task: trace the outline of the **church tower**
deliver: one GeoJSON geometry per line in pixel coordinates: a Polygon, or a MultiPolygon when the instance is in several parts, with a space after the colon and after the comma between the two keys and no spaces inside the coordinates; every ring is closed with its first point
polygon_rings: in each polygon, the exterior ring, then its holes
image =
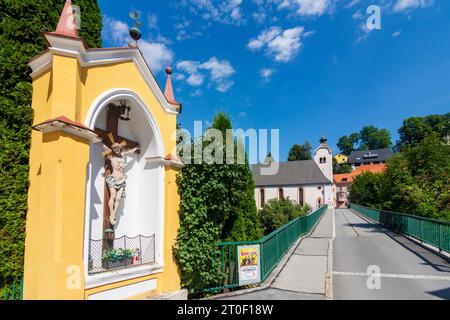
{"type": "Polygon", "coordinates": [[[320,141],[320,145],[315,149],[314,154],[314,160],[321,170],[327,179],[329,179],[332,183],[333,179],[333,160],[332,149],[328,146],[326,137],[321,137],[320,141]]]}

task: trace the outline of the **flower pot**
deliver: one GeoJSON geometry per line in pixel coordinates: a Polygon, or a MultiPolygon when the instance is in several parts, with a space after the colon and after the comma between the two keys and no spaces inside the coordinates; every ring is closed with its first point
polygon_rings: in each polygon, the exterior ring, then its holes
{"type": "Polygon", "coordinates": [[[114,260],[115,261],[108,260],[106,259],[102,260],[102,267],[105,269],[113,269],[124,268],[132,264],[132,258],[124,258],[126,259],[114,260]]]}

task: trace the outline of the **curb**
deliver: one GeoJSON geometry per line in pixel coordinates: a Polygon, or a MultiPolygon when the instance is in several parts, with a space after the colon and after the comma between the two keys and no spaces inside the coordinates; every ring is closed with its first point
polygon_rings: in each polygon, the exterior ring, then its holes
{"type": "Polygon", "coordinates": [[[327,300],[333,300],[333,287],[332,289],[333,281],[333,265],[332,261],[333,261],[332,255],[333,249],[333,239],[330,239],[329,242],[327,260],[327,271],[325,279],[325,296],[327,300]]]}

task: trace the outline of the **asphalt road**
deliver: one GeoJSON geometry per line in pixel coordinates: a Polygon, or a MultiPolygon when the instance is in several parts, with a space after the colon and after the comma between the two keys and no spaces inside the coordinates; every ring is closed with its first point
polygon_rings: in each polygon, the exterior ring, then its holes
{"type": "Polygon", "coordinates": [[[450,299],[450,263],[444,259],[404,237],[395,234],[374,223],[368,222],[347,209],[336,209],[334,223],[333,258],[333,291],[334,299],[379,299],[383,300],[400,299],[450,299]]]}

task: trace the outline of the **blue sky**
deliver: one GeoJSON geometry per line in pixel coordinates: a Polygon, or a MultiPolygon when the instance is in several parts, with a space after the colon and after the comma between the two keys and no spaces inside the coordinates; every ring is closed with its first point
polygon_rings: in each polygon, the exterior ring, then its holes
{"type": "Polygon", "coordinates": [[[142,13],[143,37],[139,45],[162,88],[165,84],[164,68],[169,62],[174,70],[174,85],[176,98],[184,105],[179,120],[183,127],[192,130],[194,120],[202,120],[208,125],[216,112],[225,111],[230,114],[235,128],[280,129],[280,158],[285,161],[291,145],[309,140],[315,147],[321,135],[327,135],[331,146],[337,151],[336,144],[340,136],[359,130],[364,124],[390,129],[395,143],[398,129],[405,118],[450,111],[450,2],[441,0],[384,0],[380,1],[350,0],[183,0],[174,1],[99,0],[104,19],[103,42],[104,47],[125,45],[131,20],[127,14],[134,9],[142,13]],[[368,18],[367,7],[372,4],[381,6],[381,30],[368,30],[365,26],[368,18]]]}

